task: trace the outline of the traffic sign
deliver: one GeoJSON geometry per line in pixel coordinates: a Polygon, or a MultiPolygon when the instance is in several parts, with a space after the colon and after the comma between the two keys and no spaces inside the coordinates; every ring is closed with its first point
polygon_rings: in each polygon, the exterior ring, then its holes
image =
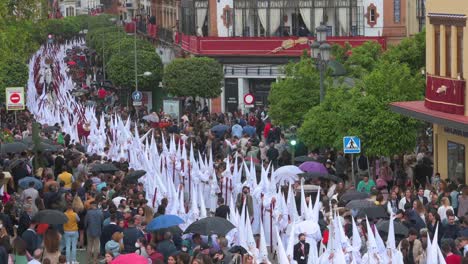
{"type": "Polygon", "coordinates": [[[252,105],[255,101],[255,97],[252,95],[254,94],[248,93],[246,95],[245,93],[244,99],[244,103],[247,105],[252,105]]]}
{"type": "Polygon", "coordinates": [[[343,143],[344,153],[347,154],[357,154],[361,152],[361,142],[359,137],[355,136],[345,136],[343,139],[343,143]]]}
{"type": "Polygon", "coordinates": [[[133,101],[133,106],[142,106],[142,102],[140,101],[133,101]]]}
{"type": "Polygon", "coordinates": [[[143,98],[143,96],[142,92],[138,91],[134,91],[132,94],[132,98],[134,102],[141,102],[143,98]]]}
{"type": "Polygon", "coordinates": [[[6,91],[6,106],[8,111],[13,110],[24,110],[25,108],[24,92],[24,88],[22,87],[8,87],[10,88],[6,88],[5,93],[6,91]]]}

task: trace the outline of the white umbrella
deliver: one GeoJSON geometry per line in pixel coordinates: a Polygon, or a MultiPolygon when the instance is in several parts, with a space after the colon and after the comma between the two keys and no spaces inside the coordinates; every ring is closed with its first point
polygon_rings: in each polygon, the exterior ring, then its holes
{"type": "Polygon", "coordinates": [[[299,180],[298,174],[302,173],[304,172],[297,167],[298,166],[290,165],[286,165],[288,166],[283,166],[277,169],[273,172],[273,176],[276,182],[281,184],[282,185],[286,183],[293,183],[299,180]]]}

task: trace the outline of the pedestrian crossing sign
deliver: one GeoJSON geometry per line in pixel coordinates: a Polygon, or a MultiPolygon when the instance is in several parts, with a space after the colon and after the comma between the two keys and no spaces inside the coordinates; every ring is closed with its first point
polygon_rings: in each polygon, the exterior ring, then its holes
{"type": "Polygon", "coordinates": [[[361,151],[361,142],[359,137],[353,136],[346,136],[343,138],[344,152],[346,154],[359,154],[361,151]]]}

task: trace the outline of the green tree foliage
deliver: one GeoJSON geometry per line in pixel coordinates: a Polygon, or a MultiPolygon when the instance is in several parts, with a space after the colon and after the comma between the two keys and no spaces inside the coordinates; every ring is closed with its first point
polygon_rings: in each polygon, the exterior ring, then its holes
{"type": "Polygon", "coordinates": [[[390,155],[411,149],[416,141],[417,130],[421,124],[417,121],[389,111],[388,104],[395,101],[407,101],[421,99],[424,89],[424,80],[422,76],[413,74],[407,65],[380,60],[375,64],[375,68],[359,82],[354,88],[348,89],[338,87],[327,90],[327,95],[323,103],[311,109],[306,115],[305,120],[299,131],[300,138],[310,147],[325,147],[332,146],[338,149],[342,149],[342,136],[355,135],[360,136],[367,155],[390,155]]]}
{"type": "Polygon", "coordinates": [[[214,59],[203,57],[193,57],[195,58],[181,59],[177,59],[166,66],[164,73],[164,86],[167,90],[167,92],[176,96],[189,96],[193,97],[197,96],[205,98],[217,98],[221,93],[222,81],[224,77],[222,66],[214,59]]]}
{"type": "Polygon", "coordinates": [[[421,70],[425,67],[426,61],[425,51],[426,49],[425,34],[425,30],[412,37],[403,39],[399,45],[390,47],[387,51],[383,54],[382,59],[392,62],[397,62],[407,64],[410,68],[414,74],[419,74],[421,70]]]}
{"type": "Polygon", "coordinates": [[[378,42],[369,41],[360,46],[356,47],[352,49],[352,53],[346,61],[345,65],[351,77],[360,78],[362,77],[372,70],[375,66],[382,54],[382,48],[378,42]]]}
{"type": "MultiPolygon", "coordinates": [[[[159,83],[162,79],[162,75],[163,69],[160,57],[154,52],[150,52],[142,50],[137,50],[138,74],[142,74],[149,71],[153,74],[150,76],[144,76],[138,77],[138,84],[139,90],[147,90],[156,89],[159,83]]],[[[107,72],[109,77],[117,86],[124,87],[135,87],[135,69],[134,65],[135,61],[133,52],[120,55],[113,55],[107,65],[107,72]]]]}
{"type": "Polygon", "coordinates": [[[320,78],[313,61],[309,58],[303,56],[300,61],[296,63],[289,63],[284,69],[286,77],[278,82],[272,84],[268,99],[270,107],[269,110],[269,115],[275,124],[287,126],[294,125],[298,125],[302,123],[304,116],[308,111],[312,107],[319,103],[319,82],[320,78]]]}
{"type": "Polygon", "coordinates": [[[4,57],[0,57],[0,101],[5,103],[5,87],[25,87],[27,82],[28,74],[28,67],[26,63],[20,58],[13,56],[8,56],[4,57]]]}

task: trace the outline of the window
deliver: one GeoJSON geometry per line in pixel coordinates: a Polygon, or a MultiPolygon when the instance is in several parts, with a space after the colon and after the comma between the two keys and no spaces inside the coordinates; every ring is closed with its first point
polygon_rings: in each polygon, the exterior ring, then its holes
{"type": "Polygon", "coordinates": [[[434,69],[434,75],[439,76],[440,74],[440,29],[439,25],[434,25],[435,37],[435,41],[434,46],[435,44],[434,55],[435,59],[434,64],[435,62],[434,69]]]}
{"type": "Polygon", "coordinates": [[[451,55],[451,49],[452,51],[451,42],[451,26],[445,26],[446,32],[445,40],[446,44],[446,71],[445,76],[447,77],[451,77],[451,71],[452,73],[451,64],[452,60],[451,55]]]}
{"type": "Polygon", "coordinates": [[[370,13],[369,20],[370,22],[375,23],[376,21],[375,9],[370,9],[370,13]]]}
{"type": "Polygon", "coordinates": [[[401,15],[401,0],[394,0],[394,22],[396,23],[400,23],[401,15]]]}
{"type": "Polygon", "coordinates": [[[448,178],[451,180],[457,180],[461,184],[465,184],[465,145],[449,141],[448,142],[447,160],[448,178]]]}

